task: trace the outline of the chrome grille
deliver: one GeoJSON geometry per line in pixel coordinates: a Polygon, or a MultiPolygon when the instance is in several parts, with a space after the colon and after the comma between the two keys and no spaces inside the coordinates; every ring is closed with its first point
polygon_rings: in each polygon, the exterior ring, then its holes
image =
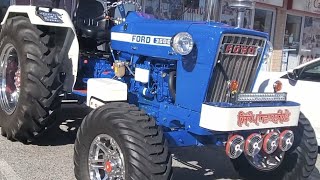
{"type": "Polygon", "coordinates": [[[213,75],[211,79],[207,95],[207,102],[228,102],[229,97],[228,80],[234,80],[239,81],[239,92],[249,92],[254,82],[254,79],[257,72],[258,67],[260,63],[261,57],[263,55],[264,49],[266,43],[266,39],[260,37],[243,35],[233,34],[225,34],[222,38],[221,42],[219,47],[221,47],[217,56],[216,63],[220,62],[221,68],[216,64],[213,70],[213,75]],[[249,46],[256,46],[260,47],[256,56],[241,55],[227,54],[223,53],[224,46],[230,44],[249,46]],[[227,74],[228,79],[226,77],[227,74]]]}

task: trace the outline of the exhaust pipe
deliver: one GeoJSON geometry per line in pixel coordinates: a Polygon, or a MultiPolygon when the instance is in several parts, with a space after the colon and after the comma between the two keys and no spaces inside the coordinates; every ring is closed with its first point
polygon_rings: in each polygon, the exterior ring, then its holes
{"type": "Polygon", "coordinates": [[[277,149],[279,145],[279,133],[275,132],[271,132],[269,133],[265,136],[263,144],[263,148],[264,152],[268,153],[266,154],[271,154],[275,152],[277,149]]]}
{"type": "Polygon", "coordinates": [[[290,130],[286,130],[284,131],[280,134],[279,143],[279,148],[283,151],[285,152],[289,150],[293,145],[294,139],[294,135],[292,131],[290,130]]]}
{"type": "Polygon", "coordinates": [[[245,151],[246,155],[253,157],[257,155],[260,151],[262,149],[263,139],[261,135],[256,133],[254,133],[250,135],[247,139],[245,145],[245,151]]]}
{"type": "Polygon", "coordinates": [[[228,139],[226,146],[226,152],[227,156],[231,159],[235,159],[237,158],[243,153],[244,149],[244,138],[242,136],[238,135],[234,135],[228,139]]]}
{"type": "Polygon", "coordinates": [[[280,134],[277,132],[271,132],[265,135],[264,139],[261,134],[256,133],[250,134],[246,140],[244,140],[243,136],[239,135],[234,135],[229,138],[226,144],[226,152],[227,156],[231,159],[235,159],[239,157],[243,152],[248,156],[253,157],[260,153],[261,150],[263,149],[264,152],[269,155],[275,152],[278,148],[278,146],[281,151],[285,152],[287,151],[293,146],[294,136],[293,132],[290,130],[285,130],[280,134]]]}
{"type": "Polygon", "coordinates": [[[237,27],[242,28],[244,27],[244,23],[245,13],[248,9],[253,10],[255,6],[255,2],[252,0],[229,0],[229,7],[234,8],[232,9],[237,9],[238,13],[237,18],[237,27]]]}

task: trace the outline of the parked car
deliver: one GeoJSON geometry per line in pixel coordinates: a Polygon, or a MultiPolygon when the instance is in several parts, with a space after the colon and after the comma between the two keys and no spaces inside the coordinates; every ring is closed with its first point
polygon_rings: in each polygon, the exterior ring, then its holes
{"type": "Polygon", "coordinates": [[[320,58],[319,58],[299,66],[286,72],[260,72],[254,87],[254,92],[269,92],[274,91],[274,83],[279,80],[282,84],[282,92],[287,92],[288,96],[287,97],[289,101],[293,101],[301,103],[301,112],[308,118],[312,125],[316,133],[318,144],[320,146],[320,110],[319,106],[320,98],[320,58]]]}

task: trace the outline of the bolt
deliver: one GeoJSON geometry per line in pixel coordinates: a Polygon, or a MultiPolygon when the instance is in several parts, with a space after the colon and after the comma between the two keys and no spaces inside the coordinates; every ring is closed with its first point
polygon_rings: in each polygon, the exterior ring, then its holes
{"type": "Polygon", "coordinates": [[[128,24],[126,24],[122,27],[124,27],[124,31],[127,31],[128,27],[128,24]]]}

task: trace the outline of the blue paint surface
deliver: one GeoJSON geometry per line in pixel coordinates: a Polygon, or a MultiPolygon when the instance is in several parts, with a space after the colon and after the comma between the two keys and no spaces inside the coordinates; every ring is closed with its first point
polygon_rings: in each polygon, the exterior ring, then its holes
{"type": "MultiPolygon", "coordinates": [[[[172,145],[181,146],[212,144],[222,144],[223,140],[228,135],[222,133],[210,131],[199,126],[201,107],[205,100],[208,89],[215,64],[216,56],[219,50],[219,45],[223,34],[234,34],[256,36],[268,39],[268,35],[264,33],[251,30],[231,27],[221,23],[209,22],[176,21],[158,20],[149,15],[141,13],[131,12],[127,17],[125,22],[112,28],[112,32],[143,36],[143,38],[135,36],[125,40],[128,42],[112,40],[111,46],[115,53],[115,58],[128,64],[126,76],[118,80],[128,84],[129,102],[138,106],[156,119],[158,125],[162,127],[172,145]],[[172,38],[180,32],[188,32],[193,37],[194,43],[193,51],[189,55],[183,56],[178,54],[169,46],[151,45],[148,37],[153,36],[158,36],[172,38]],[[137,82],[131,74],[137,68],[149,70],[149,83],[137,82]],[[172,71],[176,74],[174,94],[170,85],[172,85],[172,71]]],[[[112,64],[105,59],[93,60],[91,67],[94,71],[92,78],[110,78],[114,77],[114,73],[111,68],[112,64]]],[[[295,106],[299,104],[291,102],[284,103],[252,103],[242,104],[220,103],[207,103],[213,106],[228,108],[255,107],[268,107],[295,106]]]]}

